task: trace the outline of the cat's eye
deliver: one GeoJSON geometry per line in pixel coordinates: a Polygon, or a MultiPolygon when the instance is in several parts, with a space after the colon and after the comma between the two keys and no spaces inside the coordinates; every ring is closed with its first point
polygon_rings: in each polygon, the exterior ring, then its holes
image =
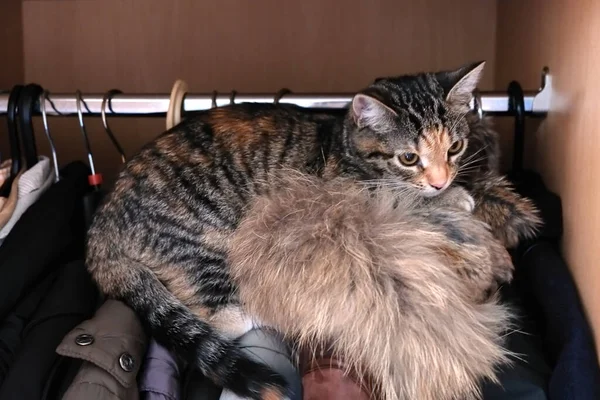
{"type": "Polygon", "coordinates": [[[463,148],[464,144],[464,140],[459,140],[455,142],[454,142],[448,150],[448,154],[451,156],[458,154],[463,148]]]}
{"type": "Polygon", "coordinates": [[[413,166],[417,164],[419,160],[419,156],[417,154],[413,153],[403,153],[398,156],[399,161],[404,165],[407,166],[413,166]]]}

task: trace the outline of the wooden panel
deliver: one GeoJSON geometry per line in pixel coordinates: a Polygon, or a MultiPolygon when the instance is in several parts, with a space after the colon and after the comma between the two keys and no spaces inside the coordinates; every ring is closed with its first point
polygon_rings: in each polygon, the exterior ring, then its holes
{"type": "MultiPolygon", "coordinates": [[[[0,55],[0,92],[8,90],[14,85],[22,82],[24,76],[23,61],[23,44],[21,4],[21,0],[2,0],[0,4],[0,55]]],[[[6,119],[0,116],[0,156],[3,159],[9,155],[7,136],[6,119]]]]}
{"type": "Polygon", "coordinates": [[[539,85],[539,77],[536,73],[540,66],[547,64],[550,68],[556,85],[556,95],[553,99],[552,111],[533,137],[529,138],[528,148],[535,150],[527,154],[528,161],[541,172],[550,188],[560,194],[563,202],[565,233],[563,244],[564,254],[576,281],[596,337],[596,343],[600,344],[600,269],[598,262],[600,255],[600,199],[600,189],[594,183],[600,167],[600,114],[597,109],[600,102],[600,82],[597,78],[597,66],[600,62],[600,54],[598,40],[600,36],[600,2],[593,0],[580,0],[575,8],[572,1],[515,0],[499,2],[498,19],[498,49],[497,82],[504,84],[509,79],[519,79],[524,86],[539,85]]]}
{"type": "MultiPolygon", "coordinates": [[[[355,91],[379,76],[429,69],[452,68],[471,60],[484,59],[490,60],[482,88],[491,88],[494,76],[496,0],[425,0],[420,2],[392,0],[360,1],[309,0],[282,2],[278,0],[224,0],[217,2],[189,0],[103,0],[75,1],[45,0],[23,2],[25,21],[25,73],[27,80],[38,82],[52,91],[104,91],[116,87],[126,92],[168,92],[176,78],[185,78],[193,92],[228,91],[232,90],[274,92],[286,86],[295,91],[355,91]]],[[[114,130],[129,151],[134,151],[163,129],[164,122],[143,120],[114,121],[114,130]]],[[[83,156],[83,149],[75,120],[52,121],[63,161],[83,156]]],[[[99,164],[108,175],[114,175],[118,157],[101,131],[99,122],[93,119],[89,123],[99,164]]]]}

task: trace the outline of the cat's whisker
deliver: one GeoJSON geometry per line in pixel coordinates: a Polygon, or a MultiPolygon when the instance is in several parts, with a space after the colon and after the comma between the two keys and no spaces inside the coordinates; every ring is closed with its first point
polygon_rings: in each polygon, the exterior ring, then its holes
{"type": "Polygon", "coordinates": [[[459,169],[462,168],[472,165],[478,162],[483,161],[487,158],[484,157],[480,157],[480,158],[475,159],[468,162],[460,165],[459,168],[459,169]]]}
{"type": "Polygon", "coordinates": [[[461,160],[463,162],[467,162],[471,160],[480,153],[486,149],[487,145],[466,157],[461,160]]]}
{"type": "MultiPolygon", "coordinates": [[[[484,151],[487,146],[486,146],[470,155],[469,156],[462,159],[461,158],[461,163],[466,163],[470,162],[483,151],[484,151]]],[[[486,155],[483,155],[479,156],[479,159],[485,159],[486,157],[486,155]]]]}
{"type": "Polygon", "coordinates": [[[480,165],[471,165],[461,168],[458,169],[457,172],[472,171],[480,169],[480,165]]]}

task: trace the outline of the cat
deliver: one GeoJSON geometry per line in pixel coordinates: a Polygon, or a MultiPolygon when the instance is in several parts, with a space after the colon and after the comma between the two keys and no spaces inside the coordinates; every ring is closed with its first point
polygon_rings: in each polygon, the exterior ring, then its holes
{"type": "MultiPolygon", "coordinates": [[[[392,187],[401,195],[409,189],[428,199],[446,192],[464,164],[468,169],[479,155],[478,150],[466,156],[471,133],[468,121],[472,93],[481,77],[485,63],[478,62],[450,71],[410,74],[379,80],[356,94],[344,112],[312,111],[290,104],[237,104],[211,109],[190,117],[146,145],[126,165],[98,210],[88,233],[86,264],[103,294],[126,303],[136,312],[151,335],[185,362],[192,364],[217,384],[243,397],[255,399],[285,397],[286,385],[282,378],[266,367],[247,358],[239,349],[235,339],[253,324],[240,310],[237,289],[230,276],[227,262],[228,244],[246,209],[256,196],[277,188],[270,185],[270,178],[287,169],[297,170],[325,180],[346,177],[370,185],[392,187]]],[[[475,214],[482,203],[474,190],[475,214]]],[[[504,228],[507,221],[493,221],[496,230],[504,228]]],[[[530,235],[531,230],[525,230],[517,236],[530,235]]],[[[495,218],[511,214],[494,213],[495,218]]]]}

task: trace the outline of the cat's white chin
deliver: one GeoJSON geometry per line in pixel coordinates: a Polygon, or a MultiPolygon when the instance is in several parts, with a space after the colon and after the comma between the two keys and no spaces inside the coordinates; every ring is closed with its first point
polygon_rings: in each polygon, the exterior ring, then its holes
{"type": "Polygon", "coordinates": [[[447,187],[440,189],[439,190],[431,187],[429,188],[425,188],[421,189],[421,192],[424,197],[428,197],[429,198],[435,197],[445,192],[447,188],[447,187]]]}

